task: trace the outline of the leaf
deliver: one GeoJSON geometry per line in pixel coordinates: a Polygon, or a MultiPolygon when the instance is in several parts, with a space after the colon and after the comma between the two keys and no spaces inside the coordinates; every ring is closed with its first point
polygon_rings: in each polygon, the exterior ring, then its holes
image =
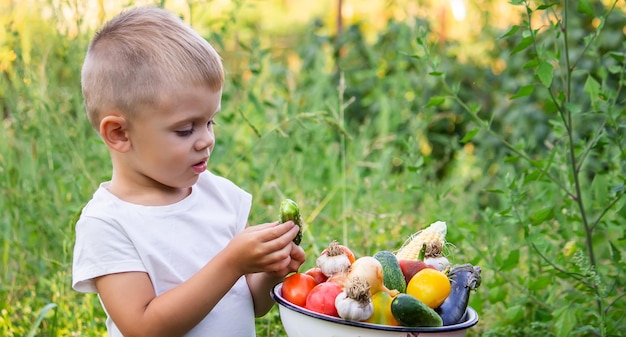
{"type": "Polygon", "coordinates": [[[533,69],[537,67],[539,63],[540,62],[536,59],[534,58],[529,60],[524,64],[523,68],[526,69],[533,69]]]}
{"type": "Polygon", "coordinates": [[[609,194],[607,188],[609,185],[608,177],[604,174],[596,174],[593,178],[591,184],[591,188],[593,193],[593,197],[594,203],[602,206],[608,204],[609,194]]]}
{"type": "Polygon", "coordinates": [[[525,85],[520,88],[516,94],[511,97],[511,99],[516,99],[518,98],[530,96],[533,93],[535,85],[525,85]]]}
{"type": "Polygon", "coordinates": [[[549,219],[553,218],[554,214],[553,209],[551,206],[539,210],[531,215],[530,218],[533,224],[537,225],[540,224],[546,220],[549,219]]]}
{"type": "Polygon", "coordinates": [[[589,74],[583,88],[584,92],[588,94],[592,100],[598,97],[600,92],[601,87],[599,83],[590,75],[589,74]]]}
{"type": "Polygon", "coordinates": [[[519,161],[519,156],[507,156],[505,157],[504,158],[504,162],[507,163],[514,163],[519,161]]]}
{"type": "Polygon", "coordinates": [[[433,98],[432,96],[426,106],[427,107],[431,107],[438,106],[444,103],[445,101],[445,97],[439,96],[434,96],[433,98]]]}
{"type": "Polygon", "coordinates": [[[537,69],[536,68],[535,74],[543,85],[548,88],[552,85],[551,84],[553,77],[553,68],[551,64],[549,62],[543,61],[543,63],[542,61],[537,69]]]}
{"type": "Polygon", "coordinates": [[[532,170],[530,173],[525,176],[524,177],[524,183],[527,183],[539,180],[543,173],[539,170],[532,170]]]}
{"type": "Polygon", "coordinates": [[[618,65],[610,65],[608,68],[609,73],[616,75],[621,73],[622,69],[622,67],[618,65]]]}
{"type": "Polygon", "coordinates": [[[256,96],[251,92],[248,93],[248,98],[249,100],[253,105],[255,109],[255,110],[259,112],[264,111],[264,109],[261,103],[256,96]]]}
{"type": "Polygon", "coordinates": [[[553,277],[552,275],[545,275],[543,276],[539,276],[531,279],[529,285],[529,289],[531,290],[535,290],[539,291],[545,289],[549,286],[554,282],[553,277]]]}
{"type": "Polygon", "coordinates": [[[612,194],[620,193],[624,191],[624,184],[616,184],[614,185],[613,185],[610,191],[611,191],[611,195],[612,194]]]}
{"type": "Polygon", "coordinates": [[[481,106],[475,102],[471,102],[469,105],[470,109],[470,112],[473,114],[478,114],[480,112],[481,108],[481,106]]]}
{"type": "Polygon", "coordinates": [[[32,337],[36,336],[36,333],[39,326],[49,311],[54,310],[57,306],[58,305],[54,303],[50,303],[48,304],[42,308],[38,315],[29,332],[26,336],[28,337],[32,337]]]}
{"type": "Polygon", "coordinates": [[[558,3],[556,2],[552,2],[554,3],[544,4],[543,4],[537,7],[537,10],[544,10],[552,7],[558,3]]]}
{"type": "Polygon", "coordinates": [[[572,333],[574,335],[581,335],[579,334],[585,335],[589,335],[587,336],[594,335],[599,335],[599,333],[593,326],[589,325],[585,325],[585,326],[580,327],[573,330],[572,333]]]}
{"type": "Polygon", "coordinates": [[[557,337],[567,337],[573,329],[576,322],[575,311],[570,308],[566,306],[557,314],[555,314],[556,318],[555,327],[557,337]]]}
{"type": "Polygon", "coordinates": [[[564,105],[566,109],[575,114],[581,113],[582,109],[580,105],[576,104],[577,103],[566,102],[564,105]]]}
{"type": "Polygon", "coordinates": [[[470,131],[459,141],[462,143],[466,143],[473,139],[476,134],[481,130],[478,129],[474,129],[470,131]]]}
{"type": "Polygon", "coordinates": [[[499,39],[502,39],[513,35],[516,34],[520,27],[518,26],[520,25],[513,25],[506,33],[499,37],[499,39]]]}
{"type": "Polygon", "coordinates": [[[414,165],[410,165],[408,166],[408,170],[412,172],[417,172],[421,168],[424,166],[424,157],[420,156],[414,165]]]}
{"type": "Polygon", "coordinates": [[[502,217],[512,217],[510,216],[512,209],[512,207],[508,207],[508,208],[497,212],[498,215],[502,217]]]}
{"type": "Polygon", "coordinates": [[[488,296],[490,303],[497,303],[506,300],[508,293],[508,291],[502,287],[495,287],[489,290],[487,297],[488,296]]]}
{"type": "Polygon", "coordinates": [[[621,262],[621,254],[620,249],[615,246],[612,241],[609,241],[610,245],[610,248],[612,259],[615,263],[617,263],[621,262]]]}
{"type": "Polygon", "coordinates": [[[593,8],[591,3],[590,0],[578,0],[578,2],[577,11],[580,13],[585,14],[591,17],[595,16],[594,15],[593,8]]]}
{"type": "Polygon", "coordinates": [[[502,271],[508,271],[512,270],[518,266],[520,255],[519,250],[515,249],[513,249],[502,263],[500,267],[501,272],[502,271]]]}
{"type": "Polygon", "coordinates": [[[520,320],[524,317],[524,311],[522,306],[520,305],[515,305],[507,308],[504,314],[504,315],[509,321],[516,322],[520,320]]]}
{"type": "Polygon", "coordinates": [[[622,52],[612,51],[610,53],[609,51],[609,56],[611,56],[615,61],[620,62],[620,63],[624,61],[625,57],[626,54],[622,52]]]}
{"type": "Polygon", "coordinates": [[[532,45],[533,41],[533,37],[531,36],[525,36],[520,42],[513,50],[510,55],[514,55],[525,49],[531,45],[532,45]]]}

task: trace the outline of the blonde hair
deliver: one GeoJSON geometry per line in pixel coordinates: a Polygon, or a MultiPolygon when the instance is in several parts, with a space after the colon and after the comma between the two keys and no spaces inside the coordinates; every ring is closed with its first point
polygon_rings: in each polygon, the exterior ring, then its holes
{"type": "Polygon", "coordinates": [[[224,72],[221,59],[216,50],[194,30],[169,11],[155,7],[137,7],[121,13],[105,24],[94,36],[89,46],[82,70],[81,78],[82,90],[88,117],[93,127],[98,130],[103,111],[117,110],[132,118],[141,108],[154,106],[166,98],[168,91],[189,86],[203,85],[214,91],[221,90],[224,80],[224,72]]]}

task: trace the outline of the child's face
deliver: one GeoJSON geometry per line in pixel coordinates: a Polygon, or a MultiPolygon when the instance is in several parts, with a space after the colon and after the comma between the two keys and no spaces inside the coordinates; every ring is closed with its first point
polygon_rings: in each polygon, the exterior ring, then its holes
{"type": "Polygon", "coordinates": [[[166,102],[151,111],[143,111],[130,122],[129,135],[132,146],[131,165],[139,175],[145,177],[148,184],[163,190],[186,188],[194,184],[197,180],[199,175],[206,170],[207,162],[214,147],[215,139],[213,127],[214,119],[220,108],[221,98],[221,91],[215,92],[205,87],[187,87],[167,94],[166,102]]]}

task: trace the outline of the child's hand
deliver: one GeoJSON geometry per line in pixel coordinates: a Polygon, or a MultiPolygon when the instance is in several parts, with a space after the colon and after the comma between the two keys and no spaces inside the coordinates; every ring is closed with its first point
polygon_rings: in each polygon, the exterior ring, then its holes
{"type": "Polygon", "coordinates": [[[300,266],[304,263],[306,258],[304,250],[301,246],[292,243],[292,247],[290,255],[291,260],[285,273],[280,273],[279,276],[283,277],[292,272],[297,272],[300,266]]]}
{"type": "Polygon", "coordinates": [[[304,262],[305,256],[303,249],[292,242],[300,228],[291,221],[281,224],[274,222],[249,227],[241,233],[234,237],[225,250],[232,254],[233,258],[242,274],[248,274],[260,272],[269,272],[283,276],[290,272],[297,270],[300,265],[304,262]]]}
{"type": "Polygon", "coordinates": [[[305,261],[305,253],[302,247],[292,242],[290,256],[290,261],[286,268],[281,270],[269,271],[269,274],[275,276],[278,280],[282,280],[285,276],[292,272],[298,272],[299,268],[305,261]]]}
{"type": "Polygon", "coordinates": [[[298,233],[299,227],[290,220],[282,224],[275,222],[250,227],[235,237],[226,249],[231,249],[242,256],[240,263],[245,272],[248,285],[254,299],[254,310],[257,317],[264,315],[271,309],[274,303],[270,296],[270,292],[273,286],[282,281],[287,274],[297,271],[305,260],[305,253],[302,247],[295,244],[293,240],[298,233]]]}

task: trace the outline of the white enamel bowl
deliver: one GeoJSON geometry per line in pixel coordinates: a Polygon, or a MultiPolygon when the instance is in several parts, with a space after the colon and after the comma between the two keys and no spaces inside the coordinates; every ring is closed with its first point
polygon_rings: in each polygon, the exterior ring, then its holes
{"type": "Polygon", "coordinates": [[[353,322],[322,314],[317,313],[295,305],[282,298],[282,282],[273,288],[270,295],[279,304],[279,313],[284,329],[289,337],[418,337],[463,337],[468,329],[475,325],[478,321],[478,316],[474,308],[468,307],[461,323],[440,327],[412,327],[390,326],[358,322],[353,322]]]}

